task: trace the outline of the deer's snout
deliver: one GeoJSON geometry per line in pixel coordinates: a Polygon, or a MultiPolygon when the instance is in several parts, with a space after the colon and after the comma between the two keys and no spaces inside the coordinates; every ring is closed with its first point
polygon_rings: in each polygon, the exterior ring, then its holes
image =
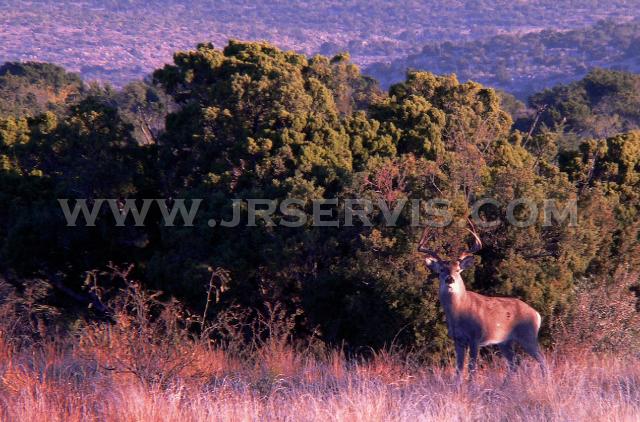
{"type": "Polygon", "coordinates": [[[445,277],[445,281],[447,284],[451,284],[454,283],[454,278],[450,275],[446,275],[445,277]]]}

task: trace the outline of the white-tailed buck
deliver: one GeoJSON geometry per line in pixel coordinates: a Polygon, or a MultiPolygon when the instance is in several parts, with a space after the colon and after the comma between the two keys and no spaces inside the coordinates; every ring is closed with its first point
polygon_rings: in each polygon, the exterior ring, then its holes
{"type": "Polygon", "coordinates": [[[474,265],[474,254],[481,249],[482,243],[475,230],[467,230],[474,236],[474,245],[453,261],[447,261],[440,258],[436,253],[425,246],[427,231],[423,235],[418,250],[426,255],[425,260],[428,268],[439,275],[439,298],[445,313],[449,337],[454,340],[458,377],[462,374],[467,348],[470,352],[469,370],[471,377],[475,371],[479,348],[488,345],[497,345],[508,362],[510,370],[515,370],[513,345],[517,343],[530,355],[538,361],[544,374],[546,370],[543,356],[539,349],[537,338],[541,323],[541,315],[527,304],[515,298],[489,297],[466,290],[460,273],[474,265]]]}

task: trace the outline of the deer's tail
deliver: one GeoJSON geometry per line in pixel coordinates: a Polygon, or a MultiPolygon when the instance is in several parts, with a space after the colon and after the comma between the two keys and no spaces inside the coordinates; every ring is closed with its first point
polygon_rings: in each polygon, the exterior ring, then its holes
{"type": "Polygon", "coordinates": [[[537,323],[536,332],[539,332],[541,326],[542,320],[542,319],[541,315],[537,312],[536,313],[537,319],[537,323]]]}

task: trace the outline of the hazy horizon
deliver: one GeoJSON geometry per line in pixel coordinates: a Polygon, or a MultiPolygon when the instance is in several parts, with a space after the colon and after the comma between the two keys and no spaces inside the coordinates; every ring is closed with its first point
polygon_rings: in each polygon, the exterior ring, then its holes
{"type": "Polygon", "coordinates": [[[80,74],[87,80],[98,80],[119,86],[141,77],[170,61],[174,52],[193,48],[198,42],[213,42],[218,48],[226,45],[228,39],[265,40],[285,49],[290,49],[307,54],[349,52],[355,64],[365,67],[375,62],[386,63],[403,60],[407,56],[420,52],[425,44],[446,41],[456,42],[487,39],[498,34],[535,32],[547,29],[565,30],[589,26],[602,19],[612,19],[619,23],[640,16],[640,2],[613,1],[609,2],[550,1],[534,2],[409,1],[396,6],[384,1],[367,2],[359,0],[349,2],[331,1],[320,4],[306,0],[273,2],[262,4],[258,2],[197,0],[192,2],[168,0],[144,1],[122,0],[100,1],[29,1],[7,0],[0,8],[0,61],[38,61],[55,63],[80,74]]]}

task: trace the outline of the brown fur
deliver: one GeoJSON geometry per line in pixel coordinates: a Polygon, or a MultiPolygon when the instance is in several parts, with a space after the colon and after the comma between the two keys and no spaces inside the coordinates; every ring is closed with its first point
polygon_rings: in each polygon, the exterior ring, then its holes
{"type": "Polygon", "coordinates": [[[466,290],[461,275],[462,270],[469,268],[473,263],[473,256],[466,256],[460,260],[450,263],[430,257],[426,259],[428,267],[439,274],[440,283],[439,294],[440,300],[446,315],[449,336],[454,340],[458,373],[462,373],[467,348],[470,352],[469,370],[471,374],[475,370],[479,347],[494,344],[498,346],[508,362],[511,370],[515,369],[513,347],[514,343],[520,344],[525,351],[539,362],[544,373],[545,366],[543,357],[539,350],[537,338],[542,318],[533,308],[516,298],[490,297],[466,290]]]}

